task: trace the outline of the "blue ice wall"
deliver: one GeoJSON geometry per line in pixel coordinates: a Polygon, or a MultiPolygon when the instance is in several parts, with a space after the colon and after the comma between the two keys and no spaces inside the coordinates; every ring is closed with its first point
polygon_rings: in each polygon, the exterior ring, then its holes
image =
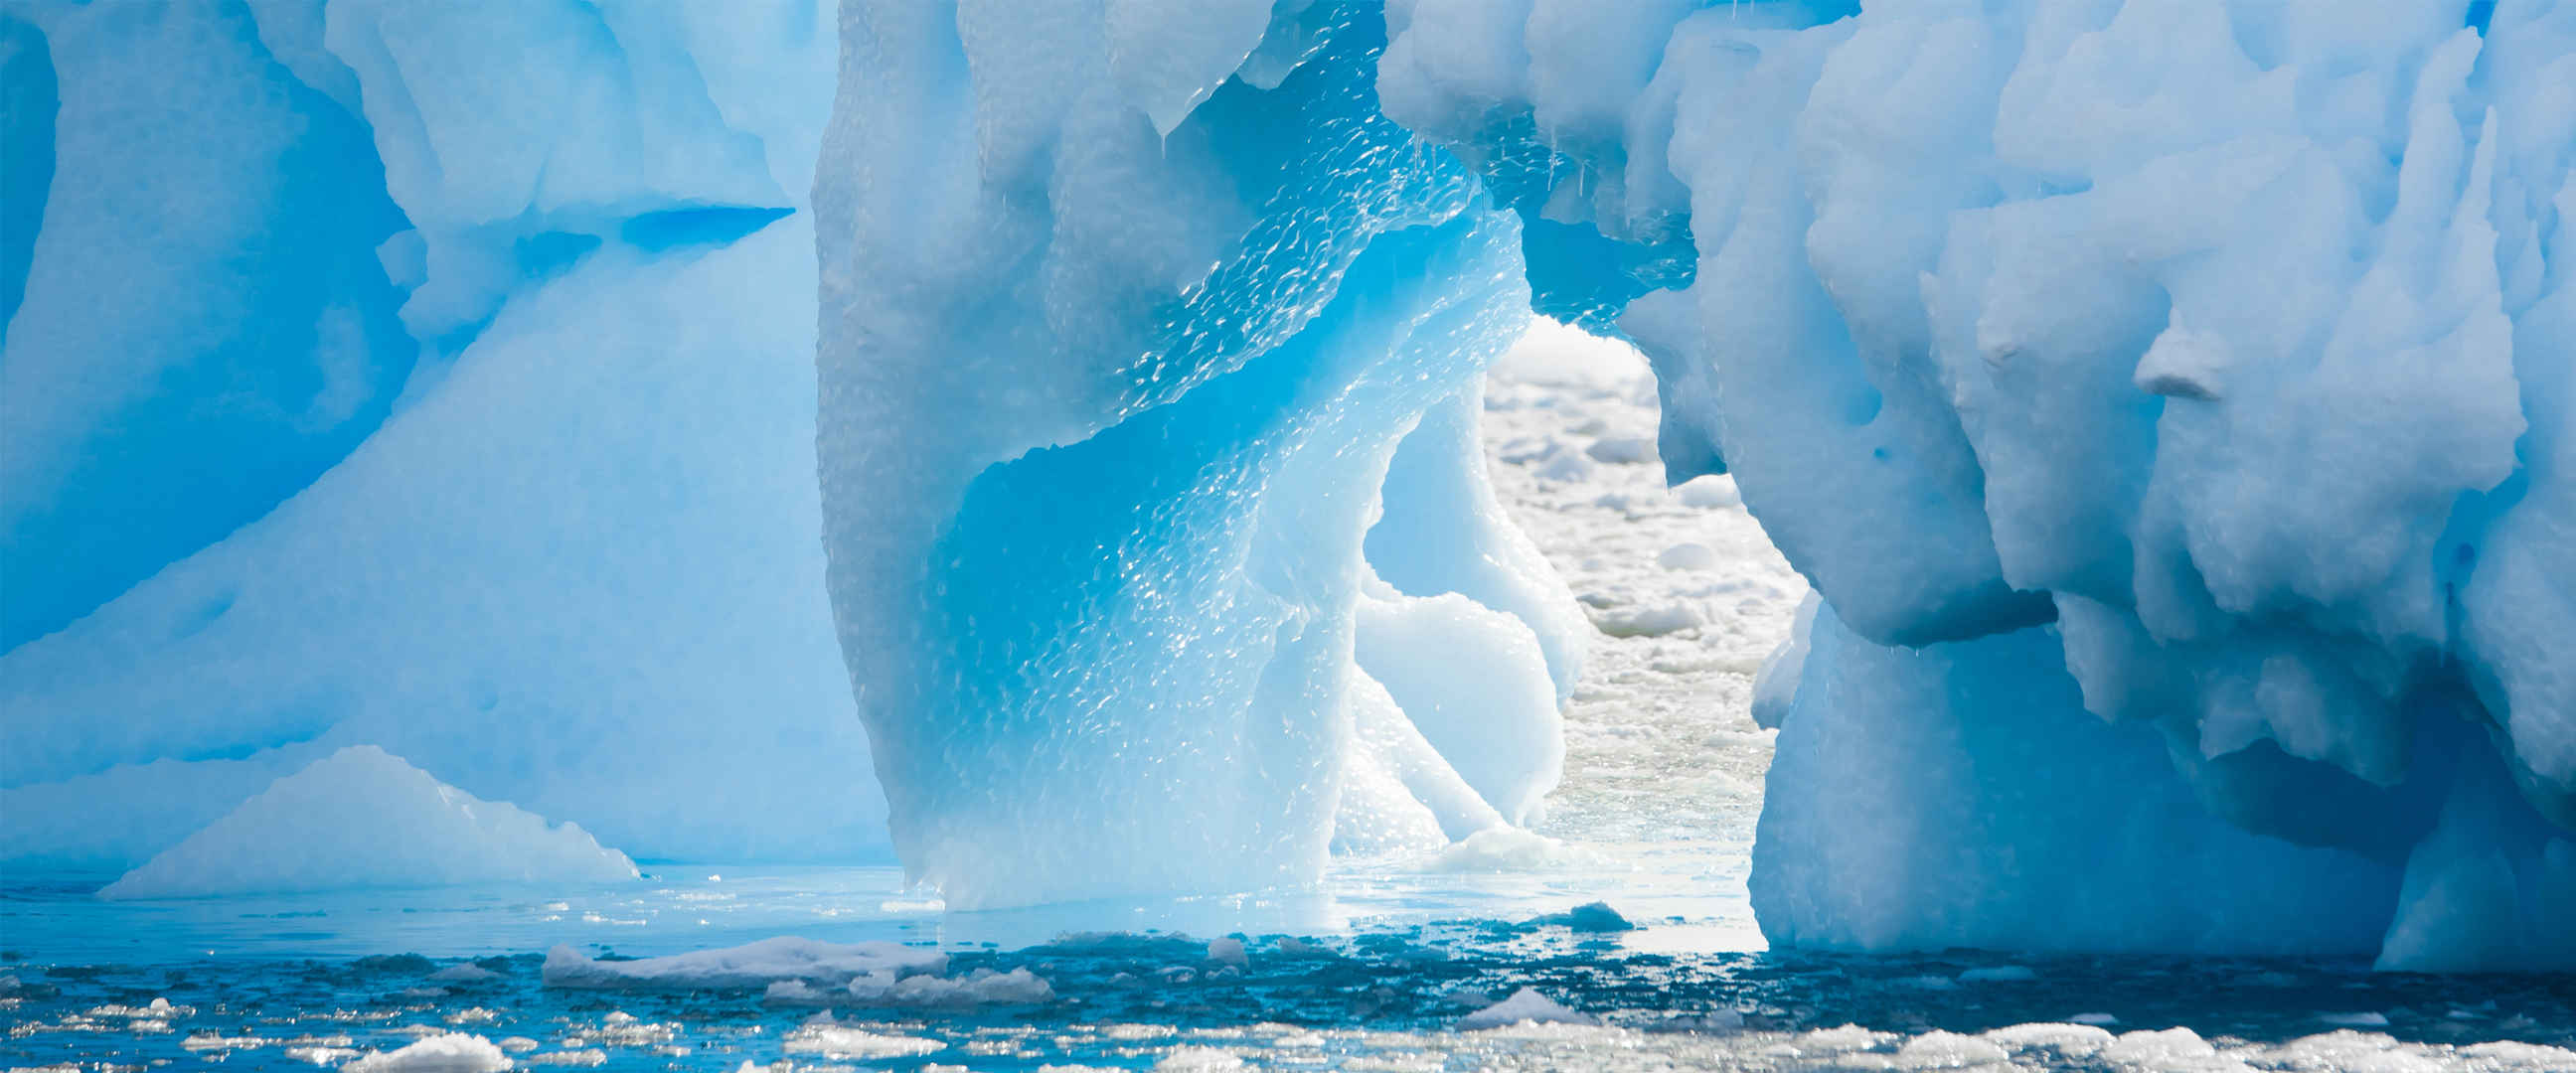
{"type": "MultiPolygon", "coordinates": [[[[1253,14],[1253,39],[1217,67],[1194,109],[1165,129],[1105,41],[1136,28],[1066,9],[1040,31],[1007,4],[849,6],[843,96],[817,189],[825,279],[821,459],[835,604],[904,860],[962,907],[1152,891],[1239,889],[1318,875],[1360,743],[1355,713],[1380,692],[1355,665],[1354,609],[1370,573],[1362,545],[1398,444],[1425,411],[1465,396],[1528,315],[1514,220],[1478,202],[1472,174],[1379,115],[1372,83],[1384,36],[1373,8],[1344,2],[1253,14]],[[971,160],[941,145],[956,128],[977,134],[971,160]],[[1050,41],[1043,61],[1019,51],[1035,31],[1050,41]],[[924,167],[889,173],[882,162],[909,156],[924,167]]],[[[1535,636],[1557,622],[1494,617],[1522,637],[1551,746],[1555,695],[1535,636]]],[[[1499,761],[1553,779],[1553,751],[1539,750],[1499,761]]],[[[1421,508],[1490,512],[1490,495],[1421,508]]],[[[1421,448],[1476,459],[1472,441],[1421,448]]]]}
{"type": "Polygon", "coordinates": [[[348,747],[375,746],[465,793],[568,821],[644,859],[863,860],[884,854],[883,808],[821,590],[820,497],[813,478],[815,266],[807,190],[834,78],[832,13],[813,3],[334,0],[9,1],[0,57],[8,100],[5,268],[26,280],[0,355],[0,608],[0,868],[81,870],[102,881],[189,836],[279,780],[348,747]]]}
{"type": "Polygon", "coordinates": [[[7,218],[0,246],[0,292],[8,317],[0,358],[0,626],[0,651],[61,627],[170,563],[266,512],[339,459],[382,422],[413,363],[415,346],[394,317],[401,298],[375,257],[376,246],[407,223],[390,198],[364,123],[273,60],[243,3],[196,1],[83,7],[31,5],[7,20],[7,218]],[[187,93],[133,93],[154,84],[190,85],[187,93]]]}

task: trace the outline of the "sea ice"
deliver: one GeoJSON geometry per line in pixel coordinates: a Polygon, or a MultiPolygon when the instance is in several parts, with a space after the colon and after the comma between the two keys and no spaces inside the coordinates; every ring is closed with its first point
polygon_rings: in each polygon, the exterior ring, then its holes
{"type": "Polygon", "coordinates": [[[815,987],[843,988],[882,973],[889,983],[918,974],[944,973],[948,957],[939,951],[883,941],[837,944],[780,936],[737,947],[634,960],[598,960],[565,945],[550,950],[541,971],[547,987],[600,990],[670,991],[761,988],[789,980],[815,987]]]}
{"type": "Polygon", "coordinates": [[[479,1036],[461,1033],[444,1033],[428,1036],[396,1050],[364,1055],[341,1067],[349,1073],[496,1073],[513,1068],[513,1060],[490,1041],[479,1036]]]}
{"type": "Polygon", "coordinates": [[[1599,1025],[1598,1019],[1564,1006],[1533,988],[1523,987],[1506,999],[1461,1017],[1454,1026],[1461,1031],[1497,1028],[1526,1023],[1549,1024],[1599,1025]]]}
{"type": "Polygon", "coordinates": [[[603,847],[575,823],[553,823],[508,803],[483,801],[445,784],[375,746],[350,746],[285,777],[211,824],[116,880],[100,893],[111,900],[327,890],[358,887],[420,887],[477,883],[591,883],[633,880],[639,873],[625,854],[603,847]]]}

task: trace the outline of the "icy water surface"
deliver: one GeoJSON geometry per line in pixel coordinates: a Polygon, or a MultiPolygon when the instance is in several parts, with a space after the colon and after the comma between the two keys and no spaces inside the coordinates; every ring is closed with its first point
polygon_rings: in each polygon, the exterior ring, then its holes
{"type": "Polygon", "coordinates": [[[1349,877],[1358,896],[1285,895],[944,916],[933,902],[905,898],[890,868],[660,877],[639,889],[575,891],[550,899],[520,891],[112,905],[22,886],[8,892],[1,1006],[7,1067],[314,1069],[456,1031],[496,1043],[520,1066],[731,1070],[786,1061],[798,1068],[1003,1070],[1065,1065],[1115,1069],[1570,1070],[2014,1067],[2096,1069],[2576,1069],[2576,986],[2564,978],[2377,975],[2358,965],[1932,956],[1866,958],[1684,949],[1723,930],[1636,914],[1635,930],[1587,930],[1616,922],[1566,911],[1580,897],[1549,879],[1381,873],[1349,877]],[[755,985],[672,993],[546,987],[540,951],[558,940],[610,957],[685,952],[781,934],[844,942],[885,938],[947,951],[949,978],[1025,969],[1047,984],[1043,1001],[871,1008],[844,995],[780,998],[755,985]],[[1526,987],[1596,1022],[1459,1031],[1460,1019],[1526,987]],[[1242,949],[1150,928],[1238,920],[1242,949]],[[1436,912],[1494,879],[1469,920],[1436,912]],[[1056,934],[1075,924],[1128,925],[1112,934],[1056,934]],[[214,954],[173,956],[183,939],[214,954]]]}

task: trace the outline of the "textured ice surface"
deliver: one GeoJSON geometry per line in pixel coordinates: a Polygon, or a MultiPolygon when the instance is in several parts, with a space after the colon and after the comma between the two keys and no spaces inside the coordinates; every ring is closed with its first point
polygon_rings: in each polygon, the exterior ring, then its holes
{"type": "MultiPolygon", "coordinates": [[[[2403,867],[2409,876],[2375,921],[2287,917],[2271,934],[2338,946],[2388,928],[2386,964],[2566,966],[2563,865],[2576,815],[2576,726],[2552,649],[2572,631],[2563,459],[2576,293],[2564,264],[2576,130],[2576,9],[2559,2],[2341,4],[1643,3],[1606,17],[1586,4],[1423,0],[1395,9],[1379,84],[1387,115],[1456,149],[1521,216],[1597,232],[1616,248],[1525,241],[1532,286],[1632,335],[1657,364],[1663,458],[1675,480],[1721,469],[1850,633],[1830,661],[1809,654],[1796,681],[1837,726],[1897,734],[1898,711],[1948,712],[1963,724],[2031,719],[2031,733],[1951,740],[1933,714],[1923,755],[1886,757],[1885,785],[1858,795],[1834,757],[1875,747],[1838,731],[1786,727],[1760,863],[1775,892],[1763,918],[1776,937],[1829,944],[2139,942],[2174,936],[2172,910],[2112,900],[2091,921],[2025,913],[2018,897],[2079,882],[2098,851],[2042,853],[2088,798],[2056,772],[2118,770],[2163,751],[2197,806],[2253,833],[2322,849],[2291,877],[2217,871],[2284,896],[2195,895],[2249,942],[2331,876],[2403,867]],[[1867,817],[1957,801],[1963,769],[1997,798],[1954,838],[1969,862],[1939,876],[1965,898],[1836,905],[1828,890],[1866,890],[1915,871],[1867,817]],[[1966,691],[1943,668],[1990,661],[2001,680],[1966,691]],[[2058,754],[2029,747],[2034,734],[2066,734],[2058,754]],[[2081,741],[2096,716],[2132,726],[2081,741]],[[1980,692],[2022,707],[1985,712],[1980,692]]],[[[2237,835],[2178,819],[2158,834],[2178,862],[2223,860],[2237,835]]]]}
{"type": "Polygon", "coordinates": [[[1505,999],[1460,1018],[1456,1025],[1459,1030],[1495,1029],[1520,1024],[1555,1024],[1598,1025],[1597,1019],[1567,1007],[1532,988],[1524,987],[1505,999]]]}
{"type": "Polygon", "coordinates": [[[880,974],[890,981],[918,973],[938,974],[946,968],[947,955],[891,942],[837,944],[783,936],[737,947],[637,960],[598,961],[566,945],[549,951],[542,968],[542,979],[548,987],[607,990],[682,991],[724,988],[756,988],[786,982],[838,988],[880,974]]]}
{"type": "Polygon", "coordinates": [[[39,144],[20,118],[52,113],[50,186],[9,143],[9,257],[37,205],[24,302],[12,308],[0,370],[7,610],[0,632],[0,704],[8,713],[0,857],[23,867],[125,868],[171,845],[281,777],[345,745],[377,744],[479,798],[512,801],[644,856],[845,860],[884,845],[882,810],[822,593],[819,496],[812,477],[814,262],[805,198],[833,83],[830,5],[792,2],[442,4],[378,0],[185,0],[150,4],[11,4],[4,14],[11,138],[39,144]],[[61,97],[58,114],[13,103],[42,89],[61,97]]]}
{"type": "Polygon", "coordinates": [[[507,803],[478,800],[373,746],[352,746],[278,781],[214,822],[129,872],[100,893],[110,899],[189,897],[326,890],[356,887],[417,887],[501,883],[594,883],[636,878],[638,870],[623,853],[601,846],[576,824],[556,824],[507,803]]]}
{"type": "Polygon", "coordinates": [[[815,187],[824,294],[820,450],[832,598],[903,860],[961,909],[1149,890],[1230,890],[1316,877],[1338,823],[1373,847],[1527,815],[1556,774],[1555,697],[1572,675],[1577,621],[1549,598],[1546,565],[1509,541],[1464,428],[1482,368],[1527,318],[1515,221],[1479,204],[1468,170],[1379,116],[1372,87],[1382,20],[1362,4],[1285,5],[1276,23],[1220,5],[1050,7],[972,0],[949,9],[905,3],[845,4],[843,85],[815,187]],[[1481,542],[1495,554],[1461,570],[1416,541],[1481,542]],[[1359,606],[1379,557],[1396,592],[1359,606]],[[1366,673],[1378,651],[1401,658],[1381,682],[1366,673]],[[1364,808],[1343,809],[1344,785],[1364,785],[1364,808]],[[1185,12],[1144,38],[1144,15],[1185,12]]]}
{"type": "Polygon", "coordinates": [[[430,1036],[393,1050],[362,1055],[341,1068],[354,1073],[496,1073],[514,1068],[513,1060],[491,1040],[473,1034],[449,1032],[430,1036]]]}

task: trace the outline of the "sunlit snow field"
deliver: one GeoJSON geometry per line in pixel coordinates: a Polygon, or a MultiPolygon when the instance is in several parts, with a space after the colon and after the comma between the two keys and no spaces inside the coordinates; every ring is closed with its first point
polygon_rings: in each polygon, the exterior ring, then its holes
{"type": "Polygon", "coordinates": [[[559,1065],[621,1069],[725,1069],[787,1062],[797,1069],[1412,1069],[1923,1068],[2576,1070],[2576,983],[2553,977],[2433,977],[2368,972],[2366,965],[1938,955],[1873,959],[1764,952],[1744,880],[1771,739],[1748,715],[1754,672],[1787,630],[1805,591],[1719,476],[1666,490],[1655,462],[1653,390],[1641,360],[1625,349],[1544,324],[1499,366],[1487,386],[1486,438],[1497,488],[1603,632],[1567,710],[1567,774],[1532,832],[1489,832],[1432,856],[1343,860],[1317,889],[952,915],[890,866],[818,868],[645,864],[639,884],[113,902],[89,896],[108,876],[9,874],[0,896],[0,1066],[465,1069],[559,1065]],[[896,943],[947,962],[903,970],[914,986],[842,991],[851,974],[812,969],[677,991],[615,980],[617,962],[740,946],[785,935],[831,944],[896,943]],[[611,967],[578,988],[562,965],[611,967]],[[1477,1029],[1530,1013],[1553,1023],[1477,1029]]]}

